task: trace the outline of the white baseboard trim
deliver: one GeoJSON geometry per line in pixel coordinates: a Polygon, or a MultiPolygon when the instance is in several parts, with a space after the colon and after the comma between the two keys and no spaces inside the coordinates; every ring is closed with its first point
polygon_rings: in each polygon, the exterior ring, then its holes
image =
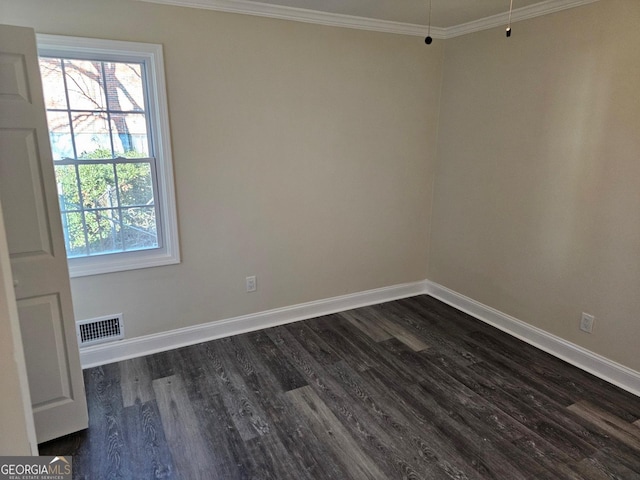
{"type": "Polygon", "coordinates": [[[87,347],[80,350],[80,360],[83,369],[178,348],[220,338],[263,329],[360,307],[418,295],[425,293],[425,282],[420,281],[375,289],[256,313],[202,324],[134,338],[121,340],[117,342],[87,347]]]}
{"type": "Polygon", "coordinates": [[[429,280],[396,285],[265,311],[168,331],[80,349],[80,361],[83,369],[142,356],[248,332],[259,330],[356,308],[423,294],[428,294],[474,317],[600,378],[640,397],[640,373],[570,342],[429,280]]]}
{"type": "Polygon", "coordinates": [[[424,292],[472,316],[536,347],[633,394],[640,396],[640,373],[577,345],[492,308],[436,283],[426,280],[424,292]]]}

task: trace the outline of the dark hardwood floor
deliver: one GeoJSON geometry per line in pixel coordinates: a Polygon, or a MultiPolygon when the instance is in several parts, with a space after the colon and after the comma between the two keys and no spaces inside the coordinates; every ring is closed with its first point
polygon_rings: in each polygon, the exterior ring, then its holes
{"type": "Polygon", "coordinates": [[[89,430],[41,445],[41,455],[74,455],[74,478],[81,479],[381,479],[640,479],[640,399],[476,320],[428,296],[419,296],[215,341],[85,370],[90,420],[89,430]]]}

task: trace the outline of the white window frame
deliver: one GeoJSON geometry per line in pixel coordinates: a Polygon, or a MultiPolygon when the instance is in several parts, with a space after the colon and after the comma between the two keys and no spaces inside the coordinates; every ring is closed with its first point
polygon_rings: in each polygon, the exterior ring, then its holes
{"type": "Polygon", "coordinates": [[[156,220],[161,241],[161,248],[73,258],[68,259],[70,277],[78,277],[173,264],[179,263],[180,259],[173,171],[162,45],[153,44],[42,34],[37,34],[38,51],[40,56],[69,57],[80,59],[144,63],[146,72],[146,84],[148,100],[148,120],[150,127],[149,135],[156,161],[157,189],[154,200],[158,206],[159,216],[156,220]]]}

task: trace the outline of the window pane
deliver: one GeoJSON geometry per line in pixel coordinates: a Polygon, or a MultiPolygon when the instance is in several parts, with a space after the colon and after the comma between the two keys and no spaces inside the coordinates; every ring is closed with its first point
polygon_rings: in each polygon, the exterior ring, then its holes
{"type": "Polygon", "coordinates": [[[87,252],[82,219],[82,213],[62,213],[62,222],[66,248],[68,257],[86,256],[87,252]]]}
{"type": "Polygon", "coordinates": [[[118,251],[122,251],[122,240],[118,210],[114,209],[106,209],[108,210],[88,211],[85,214],[85,218],[89,240],[89,249],[91,255],[108,253],[118,251]]]}
{"type": "Polygon", "coordinates": [[[153,191],[153,187],[150,164],[146,163],[121,163],[116,165],[120,202],[122,206],[134,206],[153,205],[154,200],[153,191]]]}
{"type": "Polygon", "coordinates": [[[67,104],[62,71],[61,60],[49,58],[40,58],[40,68],[45,99],[45,104],[47,109],[67,109],[67,104]]]}
{"type": "Polygon", "coordinates": [[[111,117],[114,149],[116,154],[128,158],[144,158],[149,157],[148,141],[146,120],[144,114],[112,114],[111,117]]]}
{"type": "Polygon", "coordinates": [[[97,165],[78,165],[82,193],[83,207],[88,208],[117,207],[117,201],[114,172],[112,165],[97,164],[97,165]]]}
{"type": "Polygon", "coordinates": [[[141,208],[133,208],[123,209],[123,217],[124,239],[126,249],[131,250],[158,247],[158,240],[156,228],[155,207],[143,207],[141,208]]]}
{"type": "Polygon", "coordinates": [[[79,196],[75,166],[71,165],[56,165],[55,172],[60,207],[61,211],[75,210],[79,210],[81,207],[79,200],[79,196]]]}
{"type": "Polygon", "coordinates": [[[51,145],[53,157],[54,160],[60,160],[66,158],[74,158],[73,145],[68,113],[64,112],[55,112],[49,111],[47,114],[47,118],[51,145]]]}
{"type": "Polygon", "coordinates": [[[78,158],[89,159],[112,158],[110,133],[106,114],[100,113],[72,113],[72,119],[78,158]]]}
{"type": "Polygon", "coordinates": [[[64,60],[64,65],[66,77],[70,108],[73,110],[106,110],[106,102],[103,89],[102,71],[101,62],[97,61],[73,60],[64,60]]]}
{"type": "Polygon", "coordinates": [[[144,111],[144,98],[142,78],[142,65],[138,64],[106,62],[104,64],[106,79],[106,86],[109,109],[115,111],[144,111]]]}

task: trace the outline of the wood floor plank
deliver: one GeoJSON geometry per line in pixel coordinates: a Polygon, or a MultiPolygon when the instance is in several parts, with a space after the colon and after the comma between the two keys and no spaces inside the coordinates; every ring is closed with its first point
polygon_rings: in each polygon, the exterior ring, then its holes
{"type": "Polygon", "coordinates": [[[356,480],[381,479],[387,478],[372,459],[366,454],[355,440],[350,435],[342,424],[318,396],[311,387],[307,386],[286,393],[291,400],[297,410],[309,422],[314,433],[333,450],[334,454],[339,458],[350,479],[356,480]]]}
{"type": "Polygon", "coordinates": [[[395,377],[382,373],[375,368],[359,373],[375,388],[384,393],[390,403],[394,405],[407,420],[414,432],[407,435],[410,445],[417,450],[418,454],[426,460],[439,465],[444,472],[453,479],[464,478],[468,479],[485,478],[493,478],[488,467],[477,457],[470,455],[468,451],[459,450],[459,446],[447,432],[441,430],[435,425],[434,420],[423,415],[419,404],[409,395],[404,392],[406,385],[395,377]]]}
{"type": "Polygon", "coordinates": [[[194,411],[195,416],[200,420],[200,431],[204,440],[204,448],[209,454],[210,461],[221,478],[239,479],[260,478],[258,464],[263,463],[247,452],[247,447],[235,425],[222,399],[219,384],[208,369],[208,358],[202,344],[196,347],[180,351],[182,364],[191,364],[190,368],[182,369],[182,374],[186,376],[184,386],[194,411]]]}
{"type": "MultiPolygon", "coordinates": [[[[572,421],[564,414],[564,407],[554,402],[515,378],[507,376],[502,372],[493,369],[484,363],[478,363],[465,368],[458,367],[447,369],[447,373],[476,393],[491,403],[535,434],[544,434],[544,440],[575,460],[581,459],[594,453],[603,444],[579,424],[572,421]]],[[[430,351],[424,354],[430,359],[434,358],[430,351]]],[[[441,365],[437,361],[434,365],[441,365]]]]}
{"type": "Polygon", "coordinates": [[[637,429],[618,417],[599,408],[588,401],[582,400],[566,408],[579,415],[627,445],[636,450],[640,453],[640,431],[636,431],[637,429]]]}
{"type": "Polygon", "coordinates": [[[121,382],[120,382],[122,393],[124,407],[130,407],[138,402],[143,404],[153,399],[155,396],[152,386],[150,374],[147,361],[143,358],[136,358],[119,362],[121,382]]]}
{"type": "Polygon", "coordinates": [[[198,387],[205,391],[210,395],[220,394],[220,384],[217,380],[213,366],[208,356],[205,344],[199,344],[188,348],[173,350],[174,354],[170,360],[175,363],[175,367],[169,370],[174,374],[178,374],[183,378],[185,385],[190,393],[193,391],[192,387],[198,387]]]}
{"type": "Polygon", "coordinates": [[[175,350],[172,350],[160,352],[143,357],[146,361],[151,380],[168,377],[178,373],[181,363],[181,358],[179,353],[179,349],[175,350]]]}
{"type": "Polygon", "coordinates": [[[533,463],[527,461],[527,469],[520,470],[518,462],[514,457],[515,450],[509,452],[508,456],[503,453],[506,449],[499,448],[503,445],[494,441],[494,435],[490,441],[487,434],[484,430],[481,436],[478,432],[478,425],[475,421],[468,425],[468,419],[459,413],[453,417],[450,410],[445,405],[441,405],[434,399],[419,385],[407,387],[405,391],[420,405],[419,409],[424,416],[434,418],[436,425],[440,430],[448,433],[457,444],[459,449],[468,455],[482,459],[482,463],[492,478],[526,479],[528,475],[522,471],[531,472],[537,475],[544,471],[533,463]]]}
{"type": "Polygon", "coordinates": [[[94,429],[90,433],[92,439],[98,440],[96,448],[90,450],[90,454],[81,468],[86,474],[86,478],[95,478],[103,472],[111,472],[114,477],[124,477],[128,474],[123,468],[123,458],[127,456],[128,449],[124,442],[124,428],[122,414],[122,396],[118,380],[118,366],[113,364],[92,369],[90,373],[90,386],[87,390],[88,402],[93,406],[89,410],[89,424],[94,429]],[[102,455],[99,449],[103,449],[102,455]]]}
{"type": "Polygon", "coordinates": [[[333,364],[342,358],[326,340],[317,336],[311,327],[319,319],[315,318],[308,322],[297,322],[293,324],[282,327],[306,349],[311,355],[317,363],[324,366],[333,364]]]}
{"type": "MultiPolygon", "coordinates": [[[[455,421],[449,418],[451,412],[446,411],[435,404],[435,411],[424,406],[424,394],[408,392],[412,387],[403,384],[399,385],[392,379],[374,369],[361,373],[372,381],[380,384],[397,403],[407,409],[414,423],[419,426],[429,440],[426,445],[421,445],[427,456],[438,455],[452,466],[452,478],[475,478],[474,475],[478,475],[482,478],[495,479],[510,478],[505,476],[500,465],[509,461],[499,453],[497,458],[487,442],[483,438],[483,433],[470,431],[461,431],[456,425],[455,421]],[[458,473],[458,469],[462,470],[462,474],[458,473]]],[[[505,450],[506,455],[511,454],[510,450],[505,450]]]]}
{"type": "Polygon", "coordinates": [[[354,326],[370,337],[373,341],[378,342],[391,339],[393,336],[373,322],[369,317],[367,307],[365,308],[343,312],[337,314],[345,319],[354,326]]]}
{"type": "Polygon", "coordinates": [[[337,357],[332,364],[336,363],[343,360],[359,372],[379,365],[376,356],[371,354],[374,350],[372,350],[372,342],[363,342],[358,340],[357,335],[342,335],[338,330],[345,321],[340,316],[334,315],[328,316],[317,318],[312,321],[307,323],[309,329],[313,331],[310,335],[314,336],[317,343],[322,342],[331,346],[332,350],[337,353],[337,357]]]}
{"type": "MultiPolygon", "coordinates": [[[[513,396],[500,388],[502,384],[494,382],[495,376],[488,370],[481,370],[479,374],[475,375],[473,370],[455,369],[450,374],[507,414],[523,425],[528,431],[527,438],[535,441],[536,451],[540,450],[545,453],[543,460],[553,456],[559,461],[558,465],[572,464],[595,454],[597,449],[608,443],[605,437],[597,435],[570,419],[562,413],[563,408],[547,400],[540,402],[537,393],[530,390],[525,386],[516,390],[517,395],[513,396]],[[543,411],[544,415],[539,414],[543,411]]],[[[475,369],[483,365],[479,364],[470,368],[475,369]]],[[[513,385],[518,382],[509,382],[513,385]]],[[[564,475],[569,478],[568,474],[564,475]]]]}
{"type": "Polygon", "coordinates": [[[622,444],[624,447],[617,446],[612,442],[604,448],[599,451],[596,455],[601,464],[608,468],[611,472],[615,472],[617,466],[623,466],[625,471],[627,470],[635,473],[623,478],[632,478],[640,480],[640,457],[634,449],[630,452],[625,452],[624,449],[626,445],[622,444]]]}
{"type": "Polygon", "coordinates": [[[402,342],[415,351],[419,351],[427,349],[428,345],[425,343],[417,336],[398,323],[392,321],[388,319],[387,315],[379,315],[372,317],[372,320],[378,327],[386,331],[395,338],[402,342]]]}
{"type": "Polygon", "coordinates": [[[415,466],[404,457],[390,439],[385,430],[377,426],[373,418],[347,394],[344,388],[327,373],[324,367],[314,360],[313,356],[283,327],[278,327],[268,332],[276,344],[292,361],[306,377],[309,384],[342,422],[352,436],[358,439],[364,451],[377,461],[379,467],[391,478],[395,478],[399,475],[418,476],[415,466]]]}
{"type": "Polygon", "coordinates": [[[248,455],[255,466],[255,470],[257,473],[257,478],[275,480],[295,480],[299,478],[306,480],[311,479],[307,471],[296,468],[289,462],[291,456],[282,453],[282,446],[277,444],[277,440],[271,433],[265,435],[253,438],[245,442],[248,455]]]}
{"type": "Polygon", "coordinates": [[[137,402],[133,405],[125,408],[123,412],[123,422],[125,426],[125,436],[124,441],[125,445],[135,445],[140,448],[128,449],[123,470],[128,472],[131,477],[158,479],[179,479],[173,463],[169,443],[165,437],[160,415],[155,400],[143,403],[137,402]]]}
{"type": "Polygon", "coordinates": [[[249,333],[245,338],[253,346],[260,357],[264,366],[278,381],[283,392],[299,388],[308,385],[306,381],[294,367],[290,363],[290,362],[281,356],[277,348],[269,338],[262,332],[249,333]]]}
{"type": "Polygon", "coordinates": [[[424,310],[420,308],[417,302],[412,302],[407,299],[403,299],[396,302],[392,302],[390,307],[386,311],[394,312],[393,320],[401,323],[408,329],[414,333],[419,337],[428,345],[430,349],[438,348],[441,353],[446,354],[449,359],[456,364],[461,366],[465,366],[482,361],[461,345],[457,338],[455,325],[450,322],[442,323],[439,321],[429,321],[433,319],[430,316],[424,317],[424,310]]]}
{"type": "MultiPolygon", "coordinates": [[[[502,371],[524,383],[528,384],[547,397],[552,399],[557,403],[566,406],[570,405],[576,401],[575,396],[561,386],[557,385],[538,375],[530,369],[526,363],[519,363],[506,356],[502,350],[493,346],[489,346],[468,336],[458,339],[469,351],[486,363],[502,371]]],[[[476,333],[472,331],[472,335],[476,333]]]]}
{"type": "Polygon", "coordinates": [[[508,374],[488,364],[480,363],[468,368],[475,374],[475,379],[482,379],[489,384],[487,396],[498,404],[515,418],[532,430],[545,432],[545,437],[552,441],[558,438],[560,443],[568,442],[564,449],[568,454],[577,449],[584,456],[590,456],[597,450],[604,448],[609,444],[609,438],[604,434],[592,431],[584,426],[588,423],[580,417],[566,414],[566,407],[547,397],[533,386],[520,379],[508,376],[508,374]],[[490,391],[496,392],[491,395],[490,391]]]}
{"type": "Polygon", "coordinates": [[[210,383],[206,381],[200,384],[185,384],[186,388],[196,416],[200,421],[200,430],[202,434],[206,451],[210,452],[211,461],[222,478],[241,479],[260,478],[258,465],[261,461],[250,454],[245,443],[236,429],[232,420],[228,413],[220,394],[214,389],[209,390],[210,383]]]}
{"type": "MultiPolygon", "coordinates": [[[[321,448],[313,448],[313,440],[309,443],[309,447],[303,451],[297,450],[298,442],[310,436],[310,431],[306,426],[296,421],[296,413],[284,394],[281,384],[264,361],[260,353],[246,337],[237,337],[224,344],[224,350],[228,357],[235,359],[243,374],[243,379],[248,389],[253,393],[255,402],[259,403],[270,426],[270,431],[259,440],[252,440],[251,446],[260,450],[277,474],[277,478],[287,478],[289,471],[295,471],[295,479],[313,479],[334,478],[340,471],[326,450],[321,448]]],[[[306,384],[306,382],[293,366],[289,365],[297,374],[299,378],[296,382],[306,384]]],[[[286,358],[281,358],[281,362],[287,362],[286,358]]],[[[269,340],[270,345],[276,346],[269,340]]]]}
{"type": "Polygon", "coordinates": [[[309,328],[317,328],[320,341],[324,340],[332,345],[342,359],[353,366],[360,366],[355,370],[363,371],[369,368],[376,368],[388,375],[400,377],[412,384],[422,378],[419,372],[413,371],[394,359],[385,356],[385,349],[381,346],[381,342],[373,342],[358,329],[350,324],[337,319],[336,321],[323,322],[319,329],[317,322],[309,323],[309,328]],[[354,353],[363,360],[350,361],[354,353]]]}
{"type": "Polygon", "coordinates": [[[587,458],[575,465],[576,470],[580,472],[585,479],[604,480],[616,479],[625,480],[636,480],[640,479],[640,471],[631,469],[617,459],[610,456],[603,452],[599,452],[592,457],[587,458]]]}
{"type": "MultiPolygon", "coordinates": [[[[563,471],[558,469],[563,463],[572,460],[569,456],[565,455],[534,432],[530,432],[508,416],[487,402],[483,404],[478,397],[471,397],[472,402],[464,401],[464,396],[456,395],[448,396],[446,391],[436,392],[425,383],[420,383],[421,391],[430,394],[436,393],[432,398],[440,405],[448,410],[455,409],[456,414],[451,418],[471,428],[474,432],[482,431],[484,439],[493,442],[497,449],[501,451],[511,451],[509,457],[518,466],[538,478],[548,477],[553,478],[553,471],[563,471]],[[556,457],[553,462],[540,461],[540,458],[547,460],[551,456],[556,457]],[[475,402],[481,407],[467,408],[475,402]],[[510,444],[519,446],[516,450],[511,450],[510,444]],[[536,454],[539,458],[535,459],[536,454]]],[[[563,478],[575,478],[567,467],[563,473],[563,478]]]]}
{"type": "Polygon", "coordinates": [[[173,463],[180,478],[187,479],[201,480],[223,478],[212,466],[208,453],[204,448],[205,443],[200,430],[200,421],[195,415],[182,381],[179,376],[174,375],[153,381],[153,387],[163,427],[171,452],[173,463]]]}
{"type": "Polygon", "coordinates": [[[477,331],[492,331],[494,328],[463,312],[456,310],[443,302],[426,295],[422,295],[413,297],[399,301],[406,309],[409,302],[413,311],[422,321],[442,327],[453,336],[463,336],[469,333],[477,331]]]}
{"type": "MultiPolygon", "coordinates": [[[[451,463],[449,458],[438,449],[433,449],[433,435],[425,436],[426,431],[422,428],[416,428],[406,414],[397,403],[392,401],[372,383],[368,382],[347,364],[342,361],[328,368],[328,372],[341,383],[350,394],[354,401],[359,402],[377,421],[381,429],[387,432],[390,441],[397,445],[411,438],[410,446],[404,453],[406,462],[412,461],[421,477],[433,479],[440,478],[446,479],[460,478],[462,470],[451,463]]],[[[465,474],[467,478],[471,474],[465,474]]]]}
{"type": "MultiPolygon", "coordinates": [[[[501,410],[494,402],[490,402],[481,395],[458,380],[453,372],[445,372],[429,362],[423,355],[417,354],[407,349],[402,344],[390,342],[383,343],[397,354],[401,356],[407,364],[422,371],[427,380],[419,381],[419,387],[449,411],[457,412],[453,418],[457,419],[466,425],[475,425],[474,429],[483,431],[485,435],[497,443],[502,444],[506,441],[522,445],[532,445],[536,447],[534,452],[541,452],[547,455],[553,454],[559,458],[563,457],[560,450],[549,444],[534,432],[529,430],[513,418],[501,410]]],[[[537,462],[546,469],[540,470],[535,473],[541,478],[551,475],[544,464],[537,462]]],[[[530,455],[520,456],[519,452],[515,455],[519,462],[525,464],[530,461],[530,455]]],[[[539,466],[531,463],[527,468],[531,470],[539,466]]],[[[566,478],[571,478],[569,469],[564,473],[566,478]]],[[[572,459],[564,455],[564,461],[572,459]]],[[[459,373],[464,369],[457,369],[455,373],[459,373]]]]}
{"type": "Polygon", "coordinates": [[[207,366],[211,379],[216,382],[225,406],[244,441],[247,441],[255,437],[269,432],[269,425],[265,420],[264,413],[246,387],[241,377],[235,369],[233,360],[226,358],[223,352],[224,344],[229,339],[222,339],[215,344],[211,342],[203,345],[207,361],[207,366]]]}
{"type": "Polygon", "coordinates": [[[563,390],[575,401],[590,395],[594,397],[592,401],[599,406],[611,411],[621,418],[629,422],[637,420],[640,416],[640,403],[635,396],[618,388],[606,383],[602,380],[572,366],[563,361],[496,330],[489,332],[474,332],[468,336],[478,340],[487,348],[492,348],[517,363],[526,367],[545,383],[559,387],[563,390]]]}
{"type": "Polygon", "coordinates": [[[559,477],[568,480],[584,480],[584,468],[575,465],[575,461],[558,449],[549,446],[540,436],[532,435],[513,442],[514,446],[534,461],[539,463],[545,469],[542,471],[528,473],[532,480],[538,480],[538,478],[545,478],[550,480],[554,480],[559,477]]]}

